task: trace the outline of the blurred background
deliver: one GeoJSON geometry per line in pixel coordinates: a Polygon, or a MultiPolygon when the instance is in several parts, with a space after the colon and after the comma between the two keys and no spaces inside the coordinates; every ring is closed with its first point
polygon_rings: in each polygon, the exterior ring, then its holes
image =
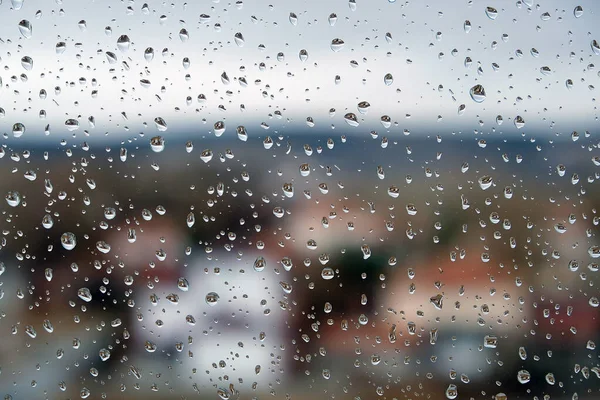
{"type": "Polygon", "coordinates": [[[0,190],[6,199],[0,207],[0,393],[8,399],[67,398],[221,398],[456,399],[597,399],[600,373],[597,350],[599,293],[594,284],[598,266],[599,153],[594,83],[598,78],[593,61],[600,51],[593,42],[596,2],[475,1],[414,3],[397,1],[268,2],[50,2],[10,0],[0,5],[2,56],[0,190]],[[486,89],[484,101],[470,90],[479,83],[486,89]]]}

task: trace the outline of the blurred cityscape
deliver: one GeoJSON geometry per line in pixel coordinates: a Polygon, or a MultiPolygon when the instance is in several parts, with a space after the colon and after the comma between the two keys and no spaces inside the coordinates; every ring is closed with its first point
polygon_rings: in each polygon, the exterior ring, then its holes
{"type": "Polygon", "coordinates": [[[600,338],[596,309],[590,306],[596,291],[586,276],[597,271],[597,264],[581,257],[597,242],[598,176],[591,159],[579,156],[591,140],[534,143],[521,139],[484,142],[447,137],[385,139],[317,136],[274,139],[273,147],[249,142],[204,140],[200,149],[168,139],[162,153],[136,143],[128,147],[126,163],[116,147],[50,149],[43,146],[5,149],[4,169],[15,168],[0,181],[1,193],[19,192],[19,208],[3,207],[0,302],[0,387],[3,395],[21,398],[131,398],[310,398],[465,399],[514,398],[590,399],[598,397],[598,361],[595,344],[600,338]],[[60,237],[70,231],[77,241],[70,251],[60,237]],[[23,178],[30,172],[38,176],[33,180],[23,178]]]}

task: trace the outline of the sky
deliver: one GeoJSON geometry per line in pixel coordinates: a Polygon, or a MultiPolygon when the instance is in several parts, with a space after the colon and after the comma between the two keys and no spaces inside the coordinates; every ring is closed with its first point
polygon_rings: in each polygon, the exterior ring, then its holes
{"type": "Polygon", "coordinates": [[[27,142],[91,141],[116,142],[139,136],[212,135],[214,122],[223,121],[226,127],[224,137],[235,138],[237,125],[244,125],[250,137],[318,132],[352,135],[366,134],[371,130],[388,131],[379,121],[384,114],[391,118],[390,135],[446,134],[459,130],[490,135],[500,131],[504,134],[567,135],[574,131],[593,130],[597,122],[596,93],[589,85],[598,86],[599,71],[592,65],[600,60],[591,47],[592,40],[600,38],[595,25],[600,3],[592,1],[525,0],[519,1],[416,1],[356,0],[354,5],[345,0],[269,1],[149,1],[146,13],[143,1],[25,0],[19,9],[17,0],[5,0],[0,6],[1,107],[0,130],[7,135],[4,144],[27,142]],[[473,101],[468,90],[479,83],[484,87],[487,96],[481,104],[473,101]],[[27,39],[18,28],[21,20],[29,21],[33,31],[27,39]],[[21,122],[27,129],[21,137],[13,139],[12,126],[21,122]],[[117,40],[127,34],[131,43],[126,52],[118,47],[117,40]],[[64,127],[67,119],[79,120],[79,129],[71,132],[64,127]],[[355,113],[359,126],[349,126],[343,118],[348,113],[355,113]],[[33,68],[27,71],[20,60],[25,56],[33,58],[33,68]],[[168,131],[160,132],[153,121],[163,117],[168,131]],[[332,51],[331,42],[338,38],[345,43],[339,51],[332,51]],[[143,54],[150,46],[154,51],[154,59],[148,63],[143,54]],[[518,130],[512,121],[520,115],[526,124],[518,130]],[[358,111],[359,102],[370,103],[366,114],[358,111]],[[55,52],[58,41],[67,44],[63,54],[55,52]],[[488,17],[487,6],[498,10],[495,19],[488,17]],[[243,46],[233,39],[238,32],[244,36],[243,46]],[[118,61],[108,63],[107,52],[113,52],[118,61]],[[577,19],[573,10],[580,5],[584,13],[577,19]],[[180,29],[187,29],[189,39],[181,40],[180,29]],[[301,62],[299,52],[305,49],[309,57],[301,62]],[[383,80],[387,73],[394,77],[389,86],[383,80]],[[335,25],[329,23],[332,12],[338,16],[335,25]],[[464,28],[467,19],[473,28],[467,33],[464,28]],[[312,128],[305,123],[308,116],[315,122],[312,128]],[[502,115],[503,125],[496,124],[496,115],[502,115]],[[542,74],[542,67],[550,67],[550,75],[542,74]],[[41,89],[47,90],[45,100],[38,95],[41,89]],[[465,57],[472,59],[471,67],[465,67],[465,57]],[[572,89],[567,89],[566,79],[572,79],[572,89]],[[222,74],[229,76],[229,84],[223,83],[222,74]],[[204,104],[197,101],[200,94],[206,97],[204,104]],[[239,83],[240,76],[246,79],[247,87],[239,83]],[[46,112],[45,120],[39,117],[40,109],[46,112]],[[465,104],[464,112],[459,116],[459,106],[465,104]],[[94,116],[94,128],[87,120],[94,116]],[[43,133],[49,123],[50,135],[43,133]],[[183,65],[186,56],[190,67],[183,65]]]}

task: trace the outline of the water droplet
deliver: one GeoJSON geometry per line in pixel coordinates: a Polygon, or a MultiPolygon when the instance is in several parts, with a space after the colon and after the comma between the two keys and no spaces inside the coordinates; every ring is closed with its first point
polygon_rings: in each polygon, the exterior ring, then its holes
{"type": "Polygon", "coordinates": [[[23,5],[24,1],[25,0],[11,0],[12,9],[17,11],[21,9],[23,5]]]}
{"type": "Polygon", "coordinates": [[[457,386],[454,384],[449,384],[445,392],[446,397],[450,400],[453,400],[457,398],[458,397],[458,393],[457,386]]]}
{"type": "Polygon", "coordinates": [[[289,20],[292,25],[295,26],[297,25],[298,19],[297,15],[295,13],[291,12],[289,15],[289,20]]]}
{"type": "Polygon", "coordinates": [[[352,113],[347,113],[346,115],[345,113],[344,119],[348,125],[352,126],[353,127],[358,127],[359,125],[359,123],[356,114],[352,113]]]}
{"type": "Polygon", "coordinates": [[[68,131],[74,131],[79,129],[79,124],[78,120],[74,119],[67,119],[65,122],[65,126],[68,131]]]}
{"type": "Polygon", "coordinates": [[[52,216],[50,214],[46,214],[42,219],[42,226],[46,229],[51,229],[54,223],[52,216]]]}
{"type": "Polygon", "coordinates": [[[492,186],[493,182],[493,180],[491,176],[485,175],[481,177],[478,180],[479,185],[482,190],[486,190],[492,186]]]}
{"type": "Polygon", "coordinates": [[[156,117],[154,120],[155,125],[158,130],[158,131],[163,132],[167,130],[168,129],[167,124],[163,118],[161,117],[156,117]]]}
{"type": "Polygon", "coordinates": [[[31,38],[32,34],[32,27],[31,23],[27,20],[24,19],[20,21],[18,25],[20,32],[23,37],[27,39],[31,38]]]}
{"type": "Polygon", "coordinates": [[[122,52],[126,52],[129,50],[131,42],[130,41],[129,37],[126,35],[121,35],[117,40],[117,45],[118,49],[122,52]]]}
{"type": "Polygon", "coordinates": [[[514,124],[517,129],[520,129],[524,127],[525,123],[524,119],[520,116],[516,116],[514,120],[514,124]]]}
{"type": "Polygon", "coordinates": [[[154,56],[154,51],[152,47],[149,47],[145,49],[144,53],[144,57],[147,62],[149,62],[153,60],[154,56]]]}
{"type": "Polygon", "coordinates": [[[85,288],[80,288],[77,293],[79,298],[84,301],[86,302],[90,302],[92,299],[92,295],[89,289],[84,287],[85,288]]]}
{"type": "Polygon", "coordinates": [[[388,188],[388,195],[393,198],[398,198],[400,193],[399,189],[397,186],[393,185],[388,188]]]}
{"type": "Polygon", "coordinates": [[[238,32],[234,34],[234,40],[237,46],[239,47],[243,47],[245,43],[245,40],[242,33],[240,32],[238,32]]]}
{"type": "Polygon", "coordinates": [[[572,89],[573,85],[573,80],[571,79],[567,79],[565,82],[566,88],[568,89],[572,89]]]}
{"type": "Polygon", "coordinates": [[[517,379],[519,383],[524,384],[530,382],[531,378],[531,377],[530,373],[526,370],[519,370],[517,374],[517,379]]]}
{"type": "Polygon", "coordinates": [[[212,150],[208,149],[206,149],[202,151],[200,155],[200,159],[204,162],[207,163],[212,160],[213,156],[213,154],[212,150]]]}
{"type": "Polygon", "coordinates": [[[463,27],[465,32],[468,33],[471,31],[472,27],[472,25],[470,21],[469,20],[465,20],[463,27]]]}
{"type": "Polygon", "coordinates": [[[27,325],[25,328],[25,333],[26,331],[27,335],[34,339],[37,337],[37,333],[34,327],[30,325],[27,325]]]}
{"type": "Polygon", "coordinates": [[[162,136],[156,136],[152,138],[151,137],[150,143],[152,151],[158,153],[163,151],[165,146],[165,142],[162,136]]]}
{"type": "Polygon", "coordinates": [[[241,125],[236,128],[236,132],[239,140],[246,142],[248,138],[248,135],[245,127],[241,125]]]}
{"type": "Polygon", "coordinates": [[[579,5],[575,7],[573,13],[575,17],[575,18],[579,18],[583,15],[584,11],[582,6],[580,5],[579,5]]]}
{"type": "Polygon", "coordinates": [[[20,137],[25,133],[26,129],[25,125],[21,123],[15,123],[12,128],[13,135],[15,138],[19,138],[20,137]]]}
{"type": "Polygon", "coordinates": [[[524,361],[527,359],[527,353],[525,348],[523,347],[519,347],[518,352],[520,358],[524,361]]]}
{"type": "Polygon", "coordinates": [[[326,280],[330,280],[334,278],[335,274],[334,270],[333,269],[329,267],[326,267],[321,271],[321,275],[322,279],[326,280]]]}
{"type": "Polygon", "coordinates": [[[308,54],[307,50],[303,49],[299,51],[299,57],[300,61],[305,62],[308,58],[308,54]]]}
{"type": "Polygon", "coordinates": [[[177,283],[177,287],[182,291],[187,292],[189,289],[189,283],[187,279],[183,277],[179,277],[177,283]]]}
{"type": "Polygon", "coordinates": [[[214,133],[216,137],[219,137],[225,132],[226,128],[225,124],[223,121],[219,121],[214,124],[214,133]]]}
{"type": "Polygon", "coordinates": [[[484,347],[489,348],[496,348],[498,343],[498,338],[495,336],[490,335],[486,335],[484,338],[484,347]]]}
{"type": "Polygon", "coordinates": [[[71,232],[66,232],[62,234],[60,239],[61,241],[62,246],[67,250],[72,250],[75,248],[76,244],[76,235],[71,232]]]}
{"type": "Polygon", "coordinates": [[[331,43],[330,48],[331,46],[332,51],[337,52],[341,51],[343,48],[345,44],[345,43],[342,39],[336,38],[332,40],[331,43]]]}
{"type": "Polygon", "coordinates": [[[328,23],[329,21],[330,26],[334,26],[336,24],[338,16],[334,13],[331,13],[328,18],[328,23]]]}
{"type": "Polygon", "coordinates": [[[486,98],[486,94],[485,90],[483,86],[479,84],[477,84],[470,89],[470,95],[473,100],[478,103],[479,103],[483,102],[486,98]]]}
{"type": "Polygon", "coordinates": [[[217,303],[219,299],[219,295],[217,293],[213,292],[209,292],[206,296],[205,299],[206,303],[210,306],[215,306],[217,303]]]}
{"type": "Polygon", "coordinates": [[[28,56],[25,56],[21,58],[21,64],[24,69],[28,71],[31,71],[33,68],[33,60],[32,58],[28,56]]]}
{"type": "Polygon", "coordinates": [[[439,294],[437,294],[437,295],[430,298],[430,303],[438,310],[442,310],[443,306],[443,295],[439,294]]]}
{"type": "Polygon", "coordinates": [[[391,73],[386,73],[384,77],[384,84],[388,86],[392,85],[393,81],[394,81],[393,76],[391,73]]]}
{"type": "Polygon", "coordinates": [[[179,33],[180,40],[183,42],[186,42],[189,38],[189,33],[186,28],[182,28],[179,33]]]}
{"type": "Polygon", "coordinates": [[[391,127],[391,118],[387,115],[383,115],[380,119],[380,121],[383,127],[387,129],[391,127]]]}
{"type": "Polygon", "coordinates": [[[489,7],[486,7],[485,12],[486,14],[489,19],[494,20],[497,18],[498,12],[495,8],[491,7],[487,6],[489,7]]]}
{"type": "Polygon", "coordinates": [[[260,256],[258,257],[257,257],[253,265],[253,267],[256,272],[262,272],[266,267],[266,261],[264,257],[260,256]]]}
{"type": "Polygon", "coordinates": [[[152,353],[156,351],[157,349],[157,345],[154,343],[150,341],[146,341],[144,344],[144,348],[145,348],[147,352],[152,353]]]}
{"type": "Polygon", "coordinates": [[[600,55],[600,45],[598,41],[594,39],[593,41],[592,39],[590,46],[591,44],[591,49],[592,49],[595,55],[600,55]]]}
{"type": "Polygon", "coordinates": [[[56,54],[59,55],[65,52],[66,50],[66,43],[61,41],[56,44],[55,49],[56,54]]]}
{"type": "Polygon", "coordinates": [[[111,248],[111,246],[107,243],[104,241],[99,241],[96,243],[96,247],[101,253],[106,254],[110,252],[111,248]]]}
{"type": "Polygon", "coordinates": [[[108,62],[110,63],[108,64],[113,64],[117,63],[118,59],[116,55],[112,52],[108,51],[105,54],[108,62]]]}
{"type": "Polygon", "coordinates": [[[600,246],[596,245],[594,245],[588,248],[588,254],[593,258],[600,258],[600,246]]]}
{"type": "Polygon", "coordinates": [[[357,107],[358,111],[362,114],[366,114],[367,113],[369,108],[370,108],[370,103],[366,101],[361,101],[363,102],[358,103],[357,107]]]}
{"type": "Polygon", "coordinates": [[[110,357],[111,354],[110,351],[104,348],[103,348],[99,350],[99,356],[102,362],[107,361],[110,357]]]}

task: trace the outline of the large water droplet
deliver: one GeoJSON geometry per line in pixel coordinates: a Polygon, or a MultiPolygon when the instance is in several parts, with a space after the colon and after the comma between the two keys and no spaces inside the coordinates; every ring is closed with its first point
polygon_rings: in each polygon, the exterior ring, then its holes
{"type": "Polygon", "coordinates": [[[483,86],[479,84],[477,84],[470,89],[470,95],[473,100],[478,103],[479,103],[483,102],[486,98],[486,94],[485,90],[483,86]]]}
{"type": "Polygon", "coordinates": [[[151,137],[150,143],[152,151],[157,152],[161,152],[163,151],[165,146],[165,142],[162,136],[156,136],[152,138],[151,137]]]}
{"type": "Polygon", "coordinates": [[[590,45],[595,55],[600,55],[600,44],[596,39],[592,40],[590,45]]]}
{"type": "Polygon", "coordinates": [[[77,293],[79,298],[84,301],[86,302],[90,302],[92,299],[92,295],[89,289],[84,287],[85,288],[80,288],[77,293]]]}
{"type": "Polygon", "coordinates": [[[393,75],[390,73],[386,73],[384,77],[384,81],[385,85],[389,86],[392,85],[393,81],[393,75]]]}
{"type": "Polygon", "coordinates": [[[205,299],[206,303],[210,306],[215,306],[219,300],[220,297],[219,296],[216,292],[209,292],[205,297],[205,299]]]}
{"type": "Polygon", "coordinates": [[[117,45],[118,49],[122,52],[126,52],[129,50],[131,42],[128,36],[126,35],[121,35],[117,40],[117,45]]]}
{"type": "Polygon", "coordinates": [[[347,113],[346,115],[345,113],[344,119],[348,125],[352,126],[353,127],[358,127],[359,125],[359,123],[357,117],[354,113],[347,113]]]}
{"type": "Polygon", "coordinates": [[[330,26],[334,26],[336,24],[338,16],[334,13],[331,13],[328,18],[328,23],[329,21],[330,26]]]}
{"type": "Polygon", "coordinates": [[[32,58],[28,56],[25,56],[21,58],[21,63],[22,67],[26,70],[29,71],[33,69],[33,60],[32,58]]]}
{"type": "Polygon", "coordinates": [[[75,248],[76,244],[77,243],[75,234],[71,232],[66,232],[62,234],[60,239],[61,241],[62,246],[67,250],[72,250],[75,248]]]}
{"type": "Polygon", "coordinates": [[[469,20],[465,20],[464,25],[463,23],[463,28],[466,33],[469,33],[471,31],[472,27],[472,25],[470,21],[469,20]]]}
{"type": "Polygon", "coordinates": [[[292,25],[295,26],[297,25],[298,19],[297,15],[295,13],[291,12],[289,15],[289,20],[292,25]]]}
{"type": "Polygon", "coordinates": [[[303,49],[299,51],[299,59],[303,62],[307,60],[308,58],[308,54],[307,50],[303,49]]]}
{"type": "Polygon", "coordinates": [[[495,8],[488,6],[487,8],[486,6],[485,12],[488,18],[492,20],[495,20],[498,14],[498,12],[495,8]]]}
{"type": "Polygon", "coordinates": [[[144,53],[144,57],[147,62],[149,62],[153,60],[154,56],[154,51],[152,47],[149,47],[145,49],[144,53]]]}
{"type": "Polygon", "coordinates": [[[20,32],[23,37],[27,39],[31,38],[32,34],[32,27],[31,23],[27,20],[26,21],[25,19],[20,21],[18,25],[19,29],[20,32]]]}
{"type": "Polygon", "coordinates": [[[79,124],[78,120],[74,119],[67,119],[64,124],[65,124],[66,129],[69,131],[74,131],[79,129],[79,124]]]}
{"type": "Polygon", "coordinates": [[[253,265],[253,267],[256,272],[262,272],[266,267],[266,261],[264,257],[260,256],[258,257],[257,257],[253,265]]]}
{"type": "Polygon", "coordinates": [[[239,47],[243,47],[245,43],[244,37],[243,36],[241,32],[238,32],[234,34],[234,40],[237,46],[239,47]]]}
{"type": "Polygon", "coordinates": [[[342,39],[336,38],[332,40],[331,43],[330,48],[331,46],[332,51],[337,52],[341,51],[343,48],[345,44],[345,43],[342,39]]]}
{"type": "Polygon", "coordinates": [[[16,207],[20,204],[21,200],[21,197],[18,191],[10,191],[6,194],[5,199],[8,205],[12,207],[16,207]]]}
{"type": "Polygon", "coordinates": [[[517,379],[519,383],[524,384],[530,382],[531,378],[531,377],[530,373],[526,370],[519,370],[517,374],[517,379]]]}
{"type": "Polygon", "coordinates": [[[21,123],[15,123],[12,128],[13,135],[15,138],[19,138],[20,137],[25,133],[26,129],[25,125],[21,123]]]}

